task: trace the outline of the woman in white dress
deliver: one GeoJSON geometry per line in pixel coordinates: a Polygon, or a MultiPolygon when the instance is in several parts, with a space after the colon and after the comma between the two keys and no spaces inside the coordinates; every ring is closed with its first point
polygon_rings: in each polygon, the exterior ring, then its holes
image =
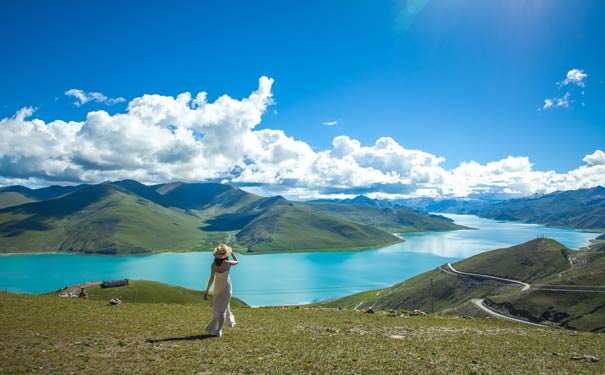
{"type": "Polygon", "coordinates": [[[235,327],[235,320],[230,310],[230,301],[232,294],[232,288],[229,276],[229,269],[233,266],[238,264],[237,258],[230,247],[221,243],[219,246],[214,249],[213,254],[215,258],[211,267],[211,273],[203,299],[207,300],[210,287],[214,282],[214,291],[212,304],[213,312],[213,318],[206,328],[206,331],[212,335],[219,337],[222,335],[222,328],[226,321],[230,327],[235,327]],[[234,260],[228,260],[229,256],[234,260]]]}

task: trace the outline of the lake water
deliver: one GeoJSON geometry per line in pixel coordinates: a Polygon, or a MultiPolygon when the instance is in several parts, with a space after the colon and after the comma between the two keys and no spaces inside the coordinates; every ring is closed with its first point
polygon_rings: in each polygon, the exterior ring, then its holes
{"type": "MultiPolygon", "coordinates": [[[[569,229],[550,228],[538,225],[495,221],[468,215],[446,214],[459,224],[474,228],[469,230],[404,234],[405,242],[377,249],[354,252],[305,253],[240,256],[240,264],[231,273],[235,296],[254,306],[304,303],[339,297],[366,290],[387,287],[450,261],[455,261],[488,250],[516,245],[540,236],[552,238],[573,249],[577,249],[588,244],[598,234],[569,229]]],[[[90,281],[127,278],[153,280],[200,290],[205,288],[209,275],[210,264],[213,259],[211,253],[174,253],[139,256],[116,257],[54,254],[0,256],[0,289],[14,292],[41,293],[59,289],[67,285],[90,281]]]]}

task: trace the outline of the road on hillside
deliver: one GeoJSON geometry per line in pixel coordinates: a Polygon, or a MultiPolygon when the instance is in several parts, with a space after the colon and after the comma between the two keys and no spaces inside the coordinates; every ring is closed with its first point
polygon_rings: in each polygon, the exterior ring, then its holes
{"type": "MultiPolygon", "coordinates": [[[[533,288],[536,290],[540,290],[557,292],[604,293],[603,286],[585,286],[563,285],[554,285],[548,288],[544,288],[542,284],[541,287],[533,288]],[[579,288],[589,288],[587,289],[577,289],[579,288]]],[[[478,278],[487,279],[516,284],[522,287],[521,291],[525,291],[531,288],[530,284],[522,281],[498,277],[489,275],[464,272],[456,270],[450,261],[447,265],[451,273],[466,276],[478,278]]],[[[535,326],[545,327],[545,325],[531,322],[502,314],[492,309],[484,304],[485,298],[473,299],[471,302],[483,311],[495,317],[514,321],[535,326]]]]}
{"type": "Polygon", "coordinates": [[[492,316],[502,319],[509,320],[530,325],[535,326],[541,327],[545,327],[545,325],[539,324],[516,318],[499,313],[486,306],[483,298],[479,299],[475,299],[471,300],[472,303],[483,311],[487,313],[492,316]]]}
{"type": "Polygon", "coordinates": [[[503,278],[489,275],[472,273],[464,272],[459,271],[454,268],[450,261],[447,265],[451,271],[457,274],[463,275],[480,278],[497,280],[498,281],[518,284],[522,286],[521,291],[525,291],[531,287],[531,285],[527,283],[521,281],[503,278]]]}
{"type": "MultiPolygon", "coordinates": [[[[528,290],[531,286],[530,284],[521,281],[504,278],[488,275],[464,272],[459,271],[454,268],[450,261],[447,265],[450,271],[456,274],[460,275],[493,280],[509,283],[513,283],[521,286],[523,291],[528,290]]],[[[490,308],[484,304],[485,299],[481,298],[482,299],[473,299],[471,302],[480,309],[490,315],[502,319],[509,320],[534,326],[545,327],[545,325],[535,323],[505,315],[498,312],[490,308]]]]}

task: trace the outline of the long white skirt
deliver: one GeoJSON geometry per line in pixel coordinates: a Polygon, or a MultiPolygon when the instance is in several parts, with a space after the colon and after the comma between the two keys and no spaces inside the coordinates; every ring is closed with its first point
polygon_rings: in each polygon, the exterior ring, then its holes
{"type": "Polygon", "coordinates": [[[206,331],[212,335],[221,336],[222,334],[222,328],[225,322],[226,321],[230,327],[235,327],[235,320],[230,310],[230,301],[232,294],[232,288],[229,276],[229,271],[221,273],[215,273],[214,288],[214,292],[212,304],[213,312],[213,318],[207,326],[206,331]]]}

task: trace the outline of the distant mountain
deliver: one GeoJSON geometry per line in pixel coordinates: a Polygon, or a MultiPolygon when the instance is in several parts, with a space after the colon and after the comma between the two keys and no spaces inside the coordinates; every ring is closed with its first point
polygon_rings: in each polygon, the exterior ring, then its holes
{"type": "Polygon", "coordinates": [[[530,289],[522,292],[520,286],[480,278],[461,276],[450,271],[446,265],[419,275],[389,288],[365,292],[320,304],[331,307],[358,308],[421,310],[430,312],[433,306],[435,312],[452,312],[472,314],[475,309],[470,300],[485,298],[487,303],[508,315],[515,316],[534,322],[548,322],[569,328],[585,330],[605,331],[605,312],[602,288],[605,283],[605,251],[584,250],[573,251],[551,239],[540,238],[512,247],[485,252],[453,264],[457,271],[487,275],[523,281],[532,285],[530,289]],[[559,287],[569,291],[558,291],[559,287]]]}
{"type": "Polygon", "coordinates": [[[395,200],[394,204],[411,208],[423,212],[457,213],[472,214],[477,214],[480,210],[490,206],[490,204],[500,202],[469,198],[450,198],[446,199],[442,198],[411,198],[409,199],[403,199],[395,200]]]}
{"type": "Polygon", "coordinates": [[[605,230],[605,188],[599,186],[594,188],[569,191],[555,192],[544,196],[515,199],[491,204],[475,211],[478,216],[499,220],[519,221],[531,223],[536,223],[550,226],[599,230],[605,230]]]}
{"type": "Polygon", "coordinates": [[[140,254],[165,251],[209,250],[219,242],[229,243],[240,251],[257,253],[270,252],[351,250],[382,246],[401,240],[384,229],[393,229],[395,222],[398,230],[458,229],[450,220],[405,209],[381,209],[367,205],[351,205],[352,214],[344,214],[335,207],[312,207],[291,202],[279,196],[263,198],[229,185],[172,183],[148,186],[132,180],[68,187],[53,187],[35,190],[22,187],[3,188],[0,195],[13,203],[0,209],[0,251],[5,253],[56,252],[115,254],[140,254]],[[366,212],[378,217],[383,217],[382,221],[357,219],[366,212]]]}
{"type": "Polygon", "coordinates": [[[89,186],[89,185],[81,184],[83,185],[69,186],[59,186],[55,185],[37,189],[32,189],[19,185],[3,187],[0,188],[0,208],[3,208],[30,202],[50,199],[58,197],[89,186]]]}
{"type": "Polygon", "coordinates": [[[325,199],[311,200],[307,202],[314,203],[328,203],[351,204],[366,204],[380,208],[394,208],[398,206],[392,201],[385,199],[382,200],[374,199],[361,195],[359,195],[354,198],[346,199],[325,199]]]}
{"type": "MultiPolygon", "coordinates": [[[[340,218],[361,224],[373,226],[392,233],[399,233],[415,231],[446,230],[465,229],[465,227],[456,224],[450,219],[443,216],[429,214],[420,212],[404,207],[394,207],[382,208],[378,206],[364,203],[345,202],[341,201],[337,203],[312,201],[297,204],[308,209],[340,218]]],[[[358,200],[358,202],[362,202],[365,200],[358,200]]]]}
{"type": "Polygon", "coordinates": [[[561,191],[543,195],[537,195],[521,198],[506,200],[487,200],[459,198],[452,199],[420,198],[394,201],[395,203],[424,212],[438,212],[447,213],[470,214],[497,220],[518,221],[560,227],[596,230],[605,230],[605,187],[598,186],[593,188],[568,191],[561,191]]]}

